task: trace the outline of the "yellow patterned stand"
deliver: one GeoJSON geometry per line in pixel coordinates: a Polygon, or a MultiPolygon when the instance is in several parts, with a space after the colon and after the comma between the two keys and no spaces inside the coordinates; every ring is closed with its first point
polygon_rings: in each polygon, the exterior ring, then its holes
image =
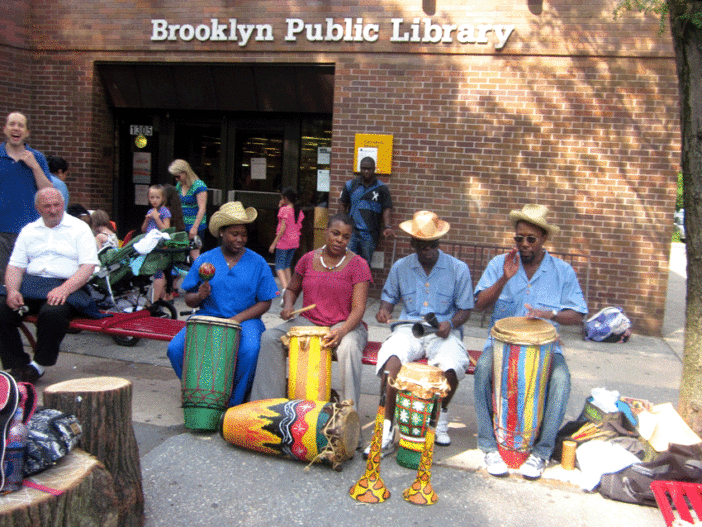
{"type": "Polygon", "coordinates": [[[349,493],[352,498],[363,503],[381,503],[388,499],[391,494],[385,485],[380,475],[381,449],[385,411],[385,397],[387,377],[387,372],[384,372],[381,383],[380,398],[380,402],[375,422],[375,426],[369,454],[364,475],[359,479],[357,483],[350,488],[349,493]]]}
{"type": "Polygon", "coordinates": [[[422,453],[416,478],[413,484],[408,488],[403,491],[403,498],[410,503],[418,505],[433,505],[438,501],[438,497],[431,484],[431,469],[433,461],[433,451],[438,410],[440,407],[440,398],[435,395],[433,409],[430,420],[430,424],[426,434],[425,447],[422,453]]]}

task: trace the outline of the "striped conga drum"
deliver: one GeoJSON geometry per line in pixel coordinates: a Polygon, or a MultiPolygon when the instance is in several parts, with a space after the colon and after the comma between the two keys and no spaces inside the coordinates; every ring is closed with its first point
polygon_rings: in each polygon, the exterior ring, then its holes
{"type": "Polygon", "coordinates": [[[519,468],[526,460],[539,433],[544,410],[547,389],[550,373],[553,344],[558,337],[555,327],[545,320],[522,317],[509,317],[496,321],[491,331],[493,339],[493,424],[499,451],[506,464],[511,468],[519,468]]]}
{"type": "Polygon", "coordinates": [[[330,328],[323,326],[292,326],[286,335],[289,342],[289,365],[287,398],[294,399],[328,401],[331,397],[332,360],[332,350],[323,345],[323,337],[329,333],[330,328]]]}

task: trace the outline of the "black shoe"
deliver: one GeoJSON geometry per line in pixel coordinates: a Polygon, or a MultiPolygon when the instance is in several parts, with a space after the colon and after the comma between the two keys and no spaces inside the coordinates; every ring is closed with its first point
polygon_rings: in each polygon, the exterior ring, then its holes
{"type": "Polygon", "coordinates": [[[35,384],[37,380],[43,376],[43,373],[39,373],[39,372],[35,367],[30,364],[12,370],[12,375],[17,382],[24,382],[26,383],[35,384]]]}
{"type": "Polygon", "coordinates": [[[18,389],[14,378],[6,372],[0,370],[0,432],[2,432],[0,443],[0,489],[4,487],[5,479],[5,465],[4,460],[7,435],[9,426],[16,411],[18,403],[18,389]]]}

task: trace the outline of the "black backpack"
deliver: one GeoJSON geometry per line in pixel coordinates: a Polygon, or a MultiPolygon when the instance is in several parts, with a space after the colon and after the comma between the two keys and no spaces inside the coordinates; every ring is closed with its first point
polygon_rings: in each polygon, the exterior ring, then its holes
{"type": "Polygon", "coordinates": [[[680,481],[695,483],[702,483],[702,444],[688,446],[684,445],[670,444],[668,451],[661,453],[654,461],[634,464],[618,472],[603,475],[600,482],[599,492],[605,497],[613,500],[643,505],[656,506],[655,498],[651,488],[651,481],[661,480],[680,481]]]}

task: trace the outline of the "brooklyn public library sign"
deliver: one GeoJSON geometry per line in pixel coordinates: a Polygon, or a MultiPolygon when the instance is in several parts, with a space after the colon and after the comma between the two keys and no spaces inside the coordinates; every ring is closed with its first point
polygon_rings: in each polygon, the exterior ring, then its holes
{"type": "MultiPolygon", "coordinates": [[[[405,44],[413,43],[426,44],[452,44],[456,42],[460,44],[485,45],[492,43],[496,49],[502,49],[516,27],[511,24],[437,24],[430,18],[414,18],[409,22],[402,18],[390,18],[390,25],[382,28],[379,23],[365,23],[363,18],[346,18],[339,20],[327,18],[324,23],[307,23],[301,18],[286,18],[284,24],[285,42],[307,41],[312,42],[342,42],[373,43],[383,38],[392,43],[405,44]]],[[[270,42],[275,40],[272,24],[250,24],[242,23],[235,18],[231,18],[224,24],[217,18],[211,18],[209,24],[175,23],[165,19],[152,19],[151,42],[171,41],[233,42],[242,47],[258,42],[270,42]]]]}

